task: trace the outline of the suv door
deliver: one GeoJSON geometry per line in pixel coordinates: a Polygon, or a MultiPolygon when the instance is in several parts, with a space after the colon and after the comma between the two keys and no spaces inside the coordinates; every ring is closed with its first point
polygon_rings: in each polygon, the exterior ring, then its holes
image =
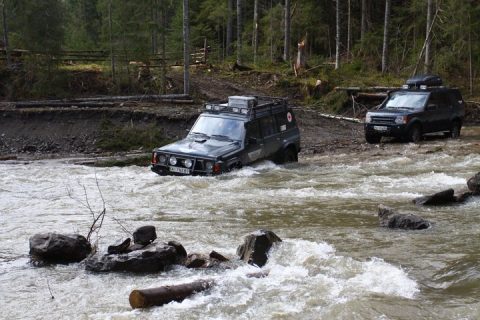
{"type": "Polygon", "coordinates": [[[245,160],[245,164],[251,163],[258,160],[265,158],[265,146],[264,141],[261,134],[259,122],[258,121],[255,121],[248,123],[245,146],[247,158],[249,158],[245,160]]]}
{"type": "Polygon", "coordinates": [[[446,92],[441,92],[437,94],[438,119],[438,123],[434,131],[440,131],[449,130],[449,125],[451,115],[453,112],[453,102],[450,95],[446,92]]]}
{"type": "Polygon", "coordinates": [[[434,92],[429,95],[429,97],[425,109],[424,116],[422,117],[422,121],[423,133],[436,132],[435,128],[439,126],[440,117],[439,114],[440,114],[438,104],[438,99],[437,94],[434,92]]]}
{"type": "Polygon", "coordinates": [[[275,119],[271,114],[267,116],[260,119],[260,126],[265,145],[265,157],[271,159],[272,159],[278,156],[278,152],[281,148],[281,139],[279,134],[278,136],[278,131],[275,119]]]}

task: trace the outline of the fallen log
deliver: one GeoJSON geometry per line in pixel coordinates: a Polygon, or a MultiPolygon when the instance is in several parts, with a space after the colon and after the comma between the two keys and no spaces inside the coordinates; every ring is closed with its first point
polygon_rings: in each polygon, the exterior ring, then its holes
{"type": "Polygon", "coordinates": [[[214,280],[200,280],[190,283],[170,286],[166,286],[148,289],[134,290],[130,293],[129,301],[132,308],[144,308],[154,306],[160,306],[174,301],[181,302],[186,298],[196,293],[207,290],[214,284],[214,280]]]}
{"type": "MultiPolygon", "coordinates": [[[[161,306],[173,301],[180,302],[193,294],[208,290],[210,288],[215,284],[214,280],[210,279],[206,280],[199,280],[191,283],[169,286],[165,286],[147,289],[134,290],[130,293],[129,300],[131,307],[135,309],[138,308],[145,308],[153,306],[161,306]]],[[[260,272],[247,274],[247,278],[263,278],[268,276],[269,271],[264,271],[260,272]]]]}
{"type": "Polygon", "coordinates": [[[36,104],[38,105],[42,104],[49,105],[64,103],[71,104],[75,104],[97,102],[102,102],[131,101],[141,101],[164,100],[186,100],[191,101],[190,96],[186,94],[167,94],[165,95],[146,95],[124,96],[103,96],[86,98],[76,99],[49,100],[39,101],[23,101],[0,102],[0,106],[15,106],[21,104],[28,104],[32,105],[36,104]]]}
{"type": "Polygon", "coordinates": [[[340,116],[335,115],[327,114],[318,113],[319,116],[326,118],[336,119],[339,120],[343,120],[351,122],[361,123],[362,121],[361,119],[348,117],[340,116]]]}

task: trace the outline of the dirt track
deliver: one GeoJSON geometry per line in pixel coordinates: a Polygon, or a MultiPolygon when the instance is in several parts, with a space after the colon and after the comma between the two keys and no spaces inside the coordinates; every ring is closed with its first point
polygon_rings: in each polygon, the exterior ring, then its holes
{"type": "MultiPolygon", "coordinates": [[[[119,127],[124,126],[146,127],[155,121],[167,138],[180,138],[186,135],[186,129],[190,127],[201,109],[201,102],[192,105],[178,104],[159,104],[155,105],[129,102],[113,108],[53,108],[19,109],[14,107],[0,108],[0,160],[14,157],[23,158],[39,158],[63,155],[98,155],[102,153],[95,145],[99,137],[102,121],[107,119],[119,127]]],[[[476,130],[463,130],[461,140],[444,139],[443,137],[429,138],[415,147],[415,145],[388,141],[377,145],[367,144],[363,138],[363,124],[340,120],[324,118],[315,112],[298,106],[295,112],[302,136],[300,157],[304,159],[316,159],[320,162],[323,155],[357,154],[367,157],[383,154],[401,154],[409,150],[416,150],[419,154],[436,150],[460,152],[463,144],[465,148],[474,150],[480,141],[480,133],[476,130]]],[[[208,101],[224,98],[230,95],[247,94],[271,95],[269,89],[276,76],[253,73],[243,79],[243,84],[203,75],[192,74],[192,89],[201,100],[208,101]]],[[[171,78],[171,86],[183,87],[177,78],[171,78]]],[[[297,102],[291,99],[296,107],[297,102]]]]}

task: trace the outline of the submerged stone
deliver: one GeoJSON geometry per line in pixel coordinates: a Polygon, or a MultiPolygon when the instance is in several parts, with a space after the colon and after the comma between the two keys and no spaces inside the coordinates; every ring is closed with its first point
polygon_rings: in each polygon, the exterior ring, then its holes
{"type": "Polygon", "coordinates": [[[381,204],[379,207],[378,214],[380,225],[382,227],[401,229],[418,230],[427,229],[432,225],[429,221],[417,216],[413,215],[406,215],[400,214],[394,211],[390,208],[381,204]]]}

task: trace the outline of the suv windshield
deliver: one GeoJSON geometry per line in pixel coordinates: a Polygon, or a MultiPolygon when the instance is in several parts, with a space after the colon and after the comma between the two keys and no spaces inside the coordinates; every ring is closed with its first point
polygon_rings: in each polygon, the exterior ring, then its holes
{"type": "Polygon", "coordinates": [[[426,98],[427,100],[428,95],[420,93],[416,94],[417,93],[408,93],[400,92],[393,95],[387,102],[385,108],[392,109],[401,109],[418,110],[422,110],[425,104],[426,98]]]}
{"type": "Polygon", "coordinates": [[[218,117],[200,116],[190,132],[190,134],[202,134],[207,135],[211,137],[225,137],[229,138],[233,140],[241,140],[244,136],[245,129],[244,126],[244,122],[240,120],[222,118],[218,117]]]}

